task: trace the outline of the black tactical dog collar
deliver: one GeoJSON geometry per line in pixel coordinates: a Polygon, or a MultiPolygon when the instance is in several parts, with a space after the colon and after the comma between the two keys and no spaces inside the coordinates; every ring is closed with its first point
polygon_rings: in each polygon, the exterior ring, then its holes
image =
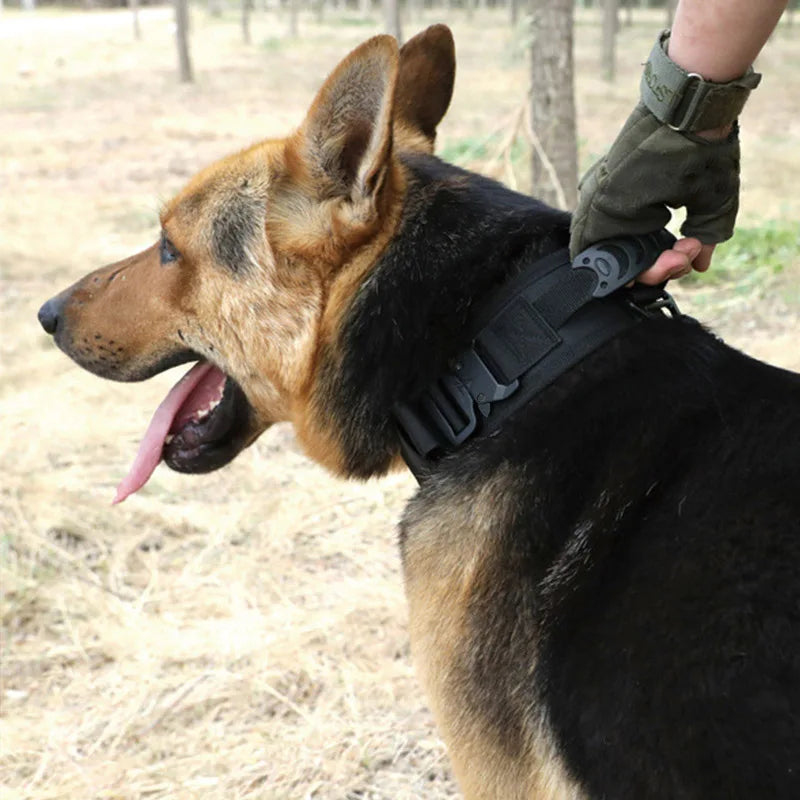
{"type": "Polygon", "coordinates": [[[566,248],[529,265],[502,287],[479,309],[471,345],[450,361],[449,366],[418,399],[397,404],[393,410],[400,433],[404,460],[421,483],[444,454],[452,452],[472,437],[487,435],[498,429],[506,419],[568,369],[623,330],[666,311],[675,317],[678,308],[662,287],[637,286],[629,291],[624,287],[649,267],[663,250],[670,248],[676,239],[664,229],[658,233],[603,241],[585,250],[572,260],[566,248]]]}

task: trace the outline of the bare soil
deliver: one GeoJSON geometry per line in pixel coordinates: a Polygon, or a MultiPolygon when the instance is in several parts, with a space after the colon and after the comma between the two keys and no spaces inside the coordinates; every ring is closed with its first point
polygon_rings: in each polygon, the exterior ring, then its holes
{"type": "MultiPolygon", "coordinates": [[[[59,353],[35,322],[39,303],[89,270],[149,245],[157,235],[157,206],[204,164],[263,137],[284,134],[299,123],[317,85],[350,47],[380,30],[380,20],[339,13],[321,23],[304,14],[299,41],[287,39],[288,20],[273,12],[254,12],[252,46],[242,46],[236,12],[215,20],[194,8],[192,42],[197,84],[177,84],[171,13],[158,7],[142,12],[143,41],[134,42],[127,12],[23,14],[6,10],[0,18],[0,248],[2,336],[0,531],[2,654],[0,786],[4,799],[121,798],[126,800],[268,798],[406,800],[456,798],[446,756],[412,669],[394,527],[414,483],[406,474],[360,485],[334,480],[300,454],[289,429],[278,425],[227,469],[204,477],[179,476],[161,467],[143,492],[112,509],[114,485],[126,471],[149,416],[177,375],[168,373],[141,385],[110,384],[84,373],[59,353]]],[[[766,79],[744,112],[742,224],[798,219],[800,208],[800,28],[779,30],[760,61],[766,79]]],[[[511,31],[503,12],[449,13],[459,55],[456,97],[440,136],[441,147],[468,140],[480,143],[511,120],[526,94],[525,34],[511,31]]],[[[800,257],[793,258],[778,275],[756,271],[736,283],[678,288],[679,302],[737,346],[786,367],[800,370],[800,257]]],[[[635,101],[638,73],[662,19],[655,13],[620,31],[620,78],[611,86],[599,80],[599,21],[582,13],[577,24],[578,97],[583,166],[607,146],[635,101]]],[[[430,11],[406,25],[410,32],[442,18],[430,11]]]]}

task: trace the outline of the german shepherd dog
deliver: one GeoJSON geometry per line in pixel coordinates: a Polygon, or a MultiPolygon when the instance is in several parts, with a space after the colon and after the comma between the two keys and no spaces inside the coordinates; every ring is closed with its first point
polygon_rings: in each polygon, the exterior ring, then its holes
{"type": "MultiPolygon", "coordinates": [[[[472,800],[591,798],[609,800],[800,798],[800,376],[759,363],[731,349],[688,317],[645,319],[596,350],[538,394],[491,436],[478,436],[436,463],[405,512],[399,533],[414,656],[462,790],[472,800]]],[[[403,466],[394,406],[420,394],[468,343],[469,318],[484,296],[528,263],[568,244],[570,216],[432,156],[436,127],[449,105],[455,70],[453,39],[445,26],[433,26],[399,49],[393,38],[378,35],[351,52],[324,83],[301,126],[286,139],[265,141],[202,170],[162,211],[160,240],[139,254],[91,273],[41,307],[40,321],[65,353],[94,374],[120,381],[140,381],[180,362],[198,362],[161,405],[117,499],[139,488],[160,459],[178,472],[203,472],[224,466],[274,422],[289,420],[310,457],[344,477],[369,478],[403,466]]]]}

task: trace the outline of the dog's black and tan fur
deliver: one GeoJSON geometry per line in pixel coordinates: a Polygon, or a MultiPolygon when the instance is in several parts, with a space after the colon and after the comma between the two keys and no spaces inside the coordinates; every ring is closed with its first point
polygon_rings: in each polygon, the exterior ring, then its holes
{"type": "MultiPolygon", "coordinates": [[[[663,318],[639,324],[572,369],[491,437],[476,440],[443,462],[410,503],[402,523],[401,542],[414,654],[462,789],[473,800],[592,798],[622,800],[800,797],[800,378],[735,353],[691,320],[663,318]]],[[[416,396],[463,345],[470,313],[489,290],[530,260],[568,243],[568,216],[490,181],[443,163],[431,155],[436,126],[449,104],[454,72],[452,40],[447,29],[436,25],[399,50],[389,37],[375,37],[350,54],[325,83],[300,130],[286,140],[264,142],[202,171],[162,213],[163,241],[137,256],[91,274],[47,305],[43,321],[78,364],[113,380],[141,380],[180,360],[206,358],[224,371],[235,388],[227,431],[198,455],[165,448],[166,463],[189,472],[221,466],[275,421],[291,420],[310,455],[339,474],[362,478],[383,473],[400,462],[392,405],[416,396]]]]}

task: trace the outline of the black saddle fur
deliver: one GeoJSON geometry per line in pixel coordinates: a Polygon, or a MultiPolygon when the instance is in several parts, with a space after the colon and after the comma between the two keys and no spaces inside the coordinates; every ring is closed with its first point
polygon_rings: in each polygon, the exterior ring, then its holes
{"type": "MultiPolygon", "coordinates": [[[[760,363],[730,348],[693,320],[664,318],[642,322],[570,370],[495,435],[474,441],[443,462],[415,503],[433,500],[444,486],[463,485],[508,467],[525,476],[512,526],[496,530],[499,564],[490,596],[472,598],[469,620],[484,642],[470,667],[480,710],[508,749],[521,746],[520,707],[543,702],[567,768],[592,798],[627,799],[800,798],[800,376],[760,363]],[[539,653],[532,680],[530,652],[539,653]]],[[[385,471],[398,448],[391,406],[420,392],[461,347],[471,312],[491,288],[526,262],[567,244],[569,216],[426,155],[406,159],[412,178],[402,230],[355,297],[343,328],[339,362],[329,354],[324,375],[336,388],[328,392],[352,474],[366,476],[385,471]]]]}

